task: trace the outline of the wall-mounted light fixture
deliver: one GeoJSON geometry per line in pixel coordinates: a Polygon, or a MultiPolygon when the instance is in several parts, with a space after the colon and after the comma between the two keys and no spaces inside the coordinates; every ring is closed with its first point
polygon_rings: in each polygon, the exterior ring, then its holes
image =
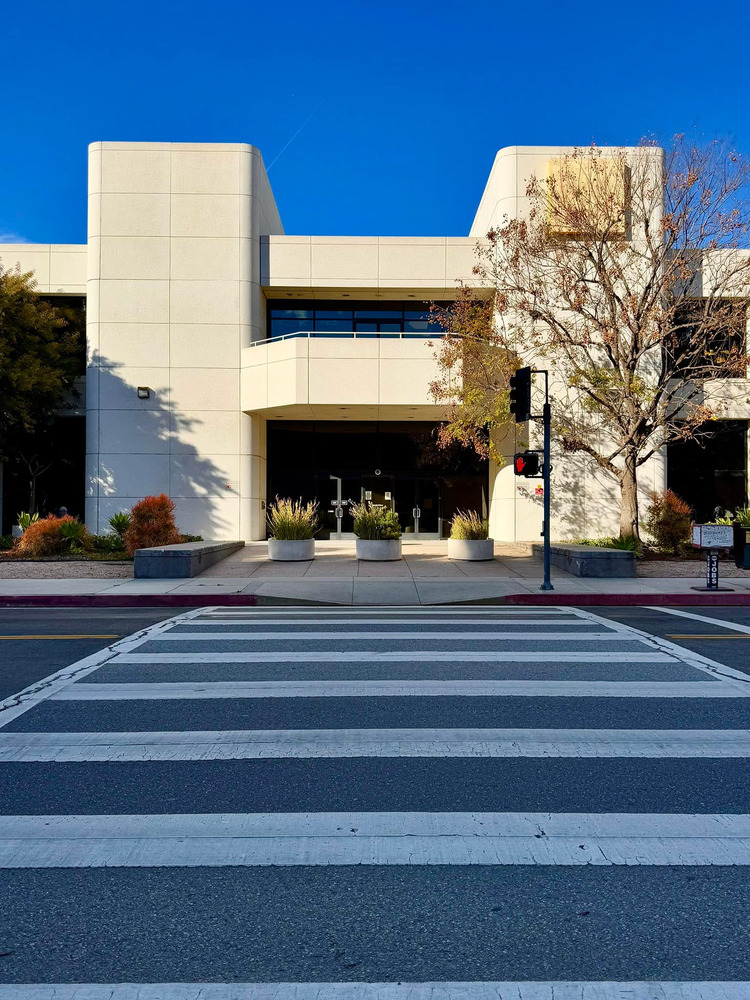
{"type": "Polygon", "coordinates": [[[137,386],[137,395],[139,399],[150,399],[151,391],[150,387],[142,386],[137,386]]]}

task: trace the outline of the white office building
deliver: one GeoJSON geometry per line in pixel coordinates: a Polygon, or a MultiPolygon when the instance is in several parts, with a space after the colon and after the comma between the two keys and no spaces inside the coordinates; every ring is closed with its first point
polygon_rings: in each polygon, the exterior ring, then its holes
{"type": "MultiPolygon", "coordinates": [[[[365,497],[394,506],[408,534],[438,538],[457,507],[486,512],[496,540],[538,538],[542,510],[531,483],[514,477],[511,465],[498,466],[459,449],[440,453],[432,432],[444,413],[430,397],[429,384],[436,377],[434,331],[428,303],[453,300],[461,282],[472,285],[476,240],[503,216],[523,212],[527,178],[543,172],[560,148],[509,148],[499,151],[468,235],[437,238],[286,235],[259,150],[244,144],[130,143],[98,142],[89,146],[88,239],[86,245],[0,245],[2,265],[34,272],[42,296],[85,304],[87,339],[85,390],[85,519],[92,531],[106,532],[108,517],[150,494],[166,493],[175,500],[179,529],[206,537],[252,539],[265,538],[265,503],[276,495],[318,499],[327,513],[339,489],[344,500],[365,497]]],[[[616,531],[615,487],[583,456],[559,460],[555,472],[555,533],[562,538],[616,531]]],[[[726,433],[698,472],[694,459],[676,456],[671,468],[675,475],[689,463],[691,483],[703,476],[712,502],[744,501],[747,403],[738,396],[735,412],[727,413],[726,433]]],[[[665,486],[671,473],[668,454],[652,461],[642,475],[643,490],[665,486]]],[[[69,496],[49,497],[50,508],[63,502],[76,513],[69,496]]],[[[517,445],[512,431],[503,445],[510,456],[517,445]]]]}

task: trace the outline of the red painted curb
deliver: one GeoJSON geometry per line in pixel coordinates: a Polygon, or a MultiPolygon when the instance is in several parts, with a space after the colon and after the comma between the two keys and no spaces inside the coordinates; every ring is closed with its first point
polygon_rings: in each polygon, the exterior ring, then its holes
{"type": "Polygon", "coordinates": [[[253,606],[258,603],[255,595],[208,595],[204,598],[199,595],[137,595],[113,595],[106,597],[102,595],[17,595],[0,597],[0,607],[18,606],[33,607],[199,607],[208,605],[217,606],[253,606]]]}
{"type": "Polygon", "coordinates": [[[593,606],[744,606],[750,606],[750,593],[736,593],[656,594],[557,594],[553,593],[507,595],[503,603],[521,605],[593,606]]]}
{"type": "MultiPolygon", "coordinates": [[[[17,595],[0,597],[0,607],[182,607],[223,606],[247,607],[256,606],[304,606],[342,609],[353,606],[280,598],[259,598],[255,595],[229,594],[192,595],[134,594],[130,595],[17,595]]],[[[750,606],[750,593],[641,594],[581,594],[553,593],[522,593],[493,598],[462,602],[446,602],[440,605],[411,605],[426,608],[465,605],[594,606],[750,606]]],[[[374,608],[378,605],[367,605],[374,608]]]]}

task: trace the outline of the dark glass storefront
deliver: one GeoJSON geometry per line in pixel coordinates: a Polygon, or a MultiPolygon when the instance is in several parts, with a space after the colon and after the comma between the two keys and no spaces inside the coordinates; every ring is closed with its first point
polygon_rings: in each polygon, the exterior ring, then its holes
{"type": "Polygon", "coordinates": [[[460,447],[440,450],[435,442],[435,424],[418,422],[321,422],[269,421],[267,426],[268,498],[280,496],[319,501],[324,530],[320,537],[336,532],[335,503],[339,488],[344,502],[343,533],[352,533],[352,521],[347,502],[365,499],[395,509],[406,535],[437,538],[447,535],[451,518],[457,509],[474,509],[487,516],[488,462],[460,447]]]}
{"type": "Polygon", "coordinates": [[[697,522],[712,520],[716,507],[730,511],[747,503],[746,457],[747,453],[747,422],[723,420],[708,425],[709,436],[692,440],[675,442],[667,445],[667,486],[691,505],[697,522]]]}

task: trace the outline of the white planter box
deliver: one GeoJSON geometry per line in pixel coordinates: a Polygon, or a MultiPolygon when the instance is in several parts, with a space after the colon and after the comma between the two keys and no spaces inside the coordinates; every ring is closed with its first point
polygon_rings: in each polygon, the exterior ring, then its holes
{"type": "Polygon", "coordinates": [[[401,538],[395,539],[356,539],[356,554],[358,560],[369,561],[392,561],[401,559],[401,538]]]}
{"type": "Polygon", "coordinates": [[[490,538],[470,540],[448,538],[448,559],[471,561],[479,561],[492,560],[494,556],[494,540],[490,538]]]}
{"type": "Polygon", "coordinates": [[[14,539],[22,537],[24,532],[20,525],[12,525],[11,532],[12,536],[14,539]]]}
{"type": "Polygon", "coordinates": [[[268,556],[271,561],[303,561],[312,560],[315,555],[315,539],[282,540],[272,538],[268,540],[268,556]]]}

